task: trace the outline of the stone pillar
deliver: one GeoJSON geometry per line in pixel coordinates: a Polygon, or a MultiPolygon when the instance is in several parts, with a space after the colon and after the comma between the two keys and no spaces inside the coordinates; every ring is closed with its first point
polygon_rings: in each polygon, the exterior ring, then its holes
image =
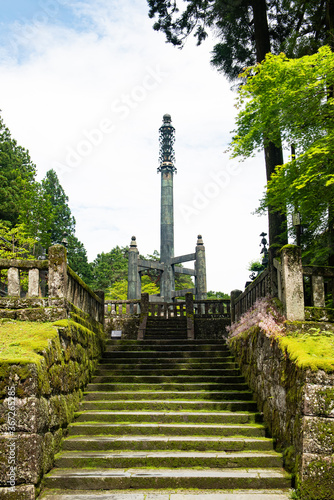
{"type": "Polygon", "coordinates": [[[194,330],[194,313],[193,298],[193,294],[189,292],[185,293],[186,307],[187,328],[187,339],[192,341],[195,337],[194,330]]]}
{"type": "Polygon", "coordinates": [[[173,167],[162,164],[161,169],[161,200],[160,251],[160,262],[165,263],[165,268],[162,273],[160,287],[160,294],[165,302],[172,302],[172,292],[175,288],[175,282],[173,269],[170,263],[172,257],[174,257],[174,222],[173,199],[173,167]]]}
{"type": "Polygon", "coordinates": [[[231,296],[231,301],[230,305],[231,309],[231,324],[232,324],[240,319],[238,314],[236,314],[235,307],[235,302],[238,296],[239,297],[242,293],[242,291],[237,289],[232,291],[231,290],[230,298],[231,296]]]}
{"type": "Polygon", "coordinates": [[[49,289],[49,296],[52,297],[67,298],[67,259],[66,248],[61,245],[55,245],[50,247],[48,252],[49,266],[49,279],[48,283],[49,289]]]}
{"type": "Polygon", "coordinates": [[[325,295],[324,278],[321,276],[314,276],[316,275],[312,276],[312,302],[314,307],[325,307],[325,295]]]}
{"type": "Polygon", "coordinates": [[[287,245],[282,248],[281,253],[282,279],[282,294],[284,313],[288,321],[303,321],[305,318],[303,280],[303,274],[301,258],[301,248],[293,245],[287,245]]]}
{"type": "Polygon", "coordinates": [[[128,289],[127,298],[130,300],[139,298],[138,293],[137,287],[138,289],[138,251],[136,241],[136,237],[132,236],[129,250],[128,259],[128,289]]]}
{"type": "Polygon", "coordinates": [[[196,250],[196,256],[195,269],[196,273],[195,282],[196,296],[196,300],[205,300],[207,297],[206,269],[205,249],[201,235],[198,235],[196,250]]]}
{"type": "Polygon", "coordinates": [[[29,270],[28,281],[28,297],[38,297],[40,293],[39,280],[39,269],[31,269],[29,270]]]}
{"type": "Polygon", "coordinates": [[[148,313],[149,309],[149,294],[147,293],[143,293],[141,294],[140,313],[140,321],[138,333],[137,340],[143,340],[145,334],[147,322],[148,313]]]}
{"type": "Polygon", "coordinates": [[[19,269],[13,267],[8,269],[8,296],[16,297],[20,297],[20,282],[19,269]]]}

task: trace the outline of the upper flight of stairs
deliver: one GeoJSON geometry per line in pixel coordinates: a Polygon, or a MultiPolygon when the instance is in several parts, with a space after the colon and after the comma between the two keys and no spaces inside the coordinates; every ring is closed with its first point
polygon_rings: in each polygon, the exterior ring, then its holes
{"type": "Polygon", "coordinates": [[[273,450],[273,442],[266,434],[265,428],[252,397],[227,348],[222,342],[203,340],[155,340],[133,341],[118,340],[109,342],[92,383],[88,385],[75,422],[69,428],[69,434],[63,443],[62,451],[55,458],[55,468],[45,477],[46,497],[55,489],[74,495],[83,490],[104,490],[109,491],[129,489],[178,489],[197,488],[201,490],[287,490],[291,485],[290,477],[282,468],[282,456],[273,450]]]}
{"type": "Polygon", "coordinates": [[[148,316],[147,323],[145,335],[145,340],[154,340],[164,339],[166,340],[181,339],[187,340],[187,321],[186,317],[164,318],[156,317],[152,317],[148,316]]]}

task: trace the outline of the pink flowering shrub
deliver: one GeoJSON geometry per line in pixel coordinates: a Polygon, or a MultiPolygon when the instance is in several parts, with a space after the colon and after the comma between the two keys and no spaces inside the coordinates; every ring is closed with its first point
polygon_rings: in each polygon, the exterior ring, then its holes
{"type": "Polygon", "coordinates": [[[239,321],[231,325],[231,327],[227,327],[228,333],[228,343],[235,337],[252,328],[257,327],[261,328],[269,338],[274,338],[286,335],[284,324],[285,319],[271,299],[266,298],[262,298],[257,300],[251,308],[245,313],[241,317],[239,321]]]}

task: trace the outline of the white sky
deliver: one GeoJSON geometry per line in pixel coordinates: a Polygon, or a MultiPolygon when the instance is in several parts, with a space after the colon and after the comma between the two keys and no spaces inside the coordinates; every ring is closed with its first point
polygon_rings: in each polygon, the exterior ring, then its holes
{"type": "Polygon", "coordinates": [[[248,262],[260,257],[260,233],[267,230],[267,219],[252,214],[264,189],[265,171],[263,155],[243,163],[229,160],[226,150],[233,129],[236,111],[234,107],[235,96],[224,76],[210,66],[211,40],[196,48],[195,40],[189,40],[182,51],[166,43],[164,35],[153,31],[146,0],[0,0],[0,106],[5,123],[18,143],[29,150],[38,170],[38,179],[43,178],[47,170],[54,168],[69,199],[71,209],[77,223],[77,237],[85,244],[90,262],[101,252],[107,252],[117,245],[129,245],[132,235],[136,235],[139,252],[147,255],[160,247],[160,177],[157,173],[159,151],[158,132],[164,113],[171,114],[176,133],[175,149],[177,173],[174,183],[175,256],[194,252],[198,233],[202,234],[206,249],[208,290],[229,292],[236,288],[242,289],[248,277],[248,262]]]}

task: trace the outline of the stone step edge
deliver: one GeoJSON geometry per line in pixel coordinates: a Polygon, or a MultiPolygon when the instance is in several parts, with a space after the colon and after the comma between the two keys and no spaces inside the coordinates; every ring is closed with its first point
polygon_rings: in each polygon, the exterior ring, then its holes
{"type": "Polygon", "coordinates": [[[182,489],[147,489],[125,490],[115,493],[115,490],[102,490],[102,493],[97,493],[96,490],[80,490],[80,492],[73,490],[54,489],[46,488],[41,492],[40,500],[69,500],[73,496],[75,500],[105,500],[114,498],[118,500],[198,500],[204,499],[213,500],[289,500],[291,497],[291,489],[280,489],[274,490],[270,489],[260,490],[232,490],[224,489],[204,490],[192,489],[188,490],[182,489]]]}
{"type": "Polygon", "coordinates": [[[120,476],[125,477],[129,477],[132,475],[138,475],[142,476],[145,471],[151,471],[147,476],[156,477],[154,472],[159,472],[160,476],[183,477],[196,477],[200,476],[213,477],[226,477],[227,474],[233,476],[239,477],[241,476],[248,477],[250,476],[257,477],[261,474],[268,477],[271,475],[279,477],[291,478],[291,474],[287,473],[282,467],[271,467],[267,469],[257,468],[236,469],[228,468],[221,468],[217,469],[209,468],[179,468],[175,469],[163,468],[152,469],[151,467],[143,467],[141,468],[128,468],[124,469],[100,468],[82,468],[78,469],[64,468],[54,469],[45,475],[45,477],[86,477],[86,478],[95,476],[108,477],[120,476]]]}
{"type": "Polygon", "coordinates": [[[216,458],[254,458],[252,457],[264,458],[271,457],[282,458],[283,454],[273,450],[267,451],[225,451],[188,451],[176,450],[172,451],[160,450],[147,450],[143,451],[131,450],[117,450],[103,451],[91,450],[87,451],[77,450],[68,450],[59,452],[55,455],[55,459],[62,458],[75,458],[79,457],[84,458],[92,457],[99,458],[121,457],[119,458],[152,458],[156,457],[177,458],[202,458],[204,459],[209,457],[216,458]]]}

